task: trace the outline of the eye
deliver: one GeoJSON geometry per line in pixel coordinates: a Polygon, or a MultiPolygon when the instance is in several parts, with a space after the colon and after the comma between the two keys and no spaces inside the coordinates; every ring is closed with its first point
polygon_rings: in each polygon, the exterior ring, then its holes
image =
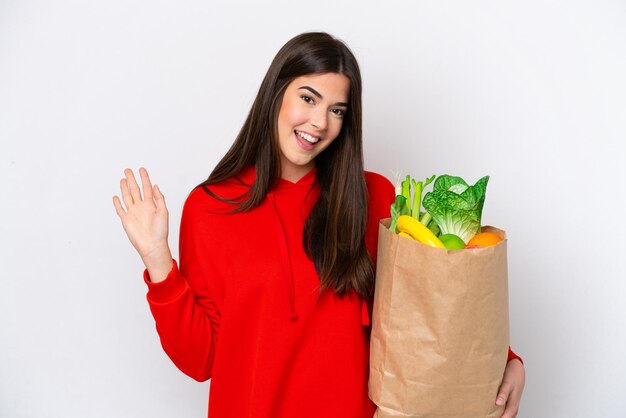
{"type": "Polygon", "coordinates": [[[343,109],[336,108],[331,111],[336,115],[341,118],[342,117],[345,115],[346,111],[343,109]]]}
{"type": "Polygon", "coordinates": [[[307,103],[310,103],[308,104],[314,103],[314,101],[311,97],[306,95],[301,95],[303,96],[299,96],[307,103]]]}

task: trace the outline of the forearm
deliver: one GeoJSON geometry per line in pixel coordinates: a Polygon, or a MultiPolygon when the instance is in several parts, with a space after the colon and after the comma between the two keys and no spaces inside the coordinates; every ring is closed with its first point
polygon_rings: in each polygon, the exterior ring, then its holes
{"type": "Polygon", "coordinates": [[[166,276],[165,280],[156,283],[152,281],[148,271],[144,271],[144,279],[149,289],[147,296],[151,312],[154,318],[163,349],[177,367],[184,373],[198,381],[205,381],[211,377],[213,359],[216,334],[217,320],[215,323],[207,312],[196,300],[196,296],[179,271],[176,262],[172,260],[173,266],[166,276]]]}

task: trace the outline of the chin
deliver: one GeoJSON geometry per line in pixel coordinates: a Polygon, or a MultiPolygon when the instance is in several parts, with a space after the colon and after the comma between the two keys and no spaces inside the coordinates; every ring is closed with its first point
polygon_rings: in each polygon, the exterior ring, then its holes
{"type": "Polygon", "coordinates": [[[289,163],[295,166],[301,167],[302,168],[310,164],[315,159],[308,158],[302,159],[304,158],[292,158],[294,159],[289,159],[289,163]]]}

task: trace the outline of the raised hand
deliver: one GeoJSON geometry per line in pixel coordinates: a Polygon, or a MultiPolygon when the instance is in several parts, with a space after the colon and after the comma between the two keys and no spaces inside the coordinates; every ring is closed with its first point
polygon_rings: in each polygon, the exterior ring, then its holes
{"type": "Polygon", "coordinates": [[[122,197],[126,210],[122,206],[118,196],[113,196],[113,203],[122,223],[124,229],[129,239],[141,257],[149,272],[151,280],[155,282],[165,279],[173,264],[170,250],[168,244],[168,212],[164,197],[157,186],[152,186],[146,169],[142,167],[138,170],[141,177],[143,189],[143,199],[141,191],[132,171],[128,168],[124,170],[125,178],[120,180],[120,185],[122,197]]]}

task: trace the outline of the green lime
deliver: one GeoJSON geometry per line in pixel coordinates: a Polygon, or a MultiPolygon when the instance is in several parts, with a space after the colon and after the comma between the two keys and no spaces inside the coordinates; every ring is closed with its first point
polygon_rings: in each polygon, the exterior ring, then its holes
{"type": "Polygon", "coordinates": [[[444,245],[446,249],[450,250],[461,249],[465,249],[465,243],[461,238],[456,235],[452,234],[443,234],[438,237],[444,245]]]}

